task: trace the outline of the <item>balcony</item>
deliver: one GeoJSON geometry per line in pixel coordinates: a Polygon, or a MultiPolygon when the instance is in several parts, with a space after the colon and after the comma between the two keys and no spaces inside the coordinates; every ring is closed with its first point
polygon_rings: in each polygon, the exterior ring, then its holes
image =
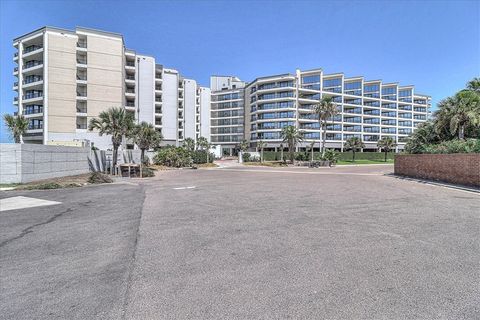
{"type": "Polygon", "coordinates": [[[28,130],[43,130],[43,123],[39,123],[41,124],[29,124],[27,131],[28,130]]]}
{"type": "Polygon", "coordinates": [[[36,99],[43,98],[43,91],[27,91],[27,93],[23,96],[23,100],[36,99]]]}
{"type": "Polygon", "coordinates": [[[19,68],[18,67],[14,67],[13,75],[19,74],[18,73],[19,68]]]}
{"type": "Polygon", "coordinates": [[[77,123],[76,125],[76,129],[79,130],[86,130],[87,128],[87,124],[85,123],[77,123]]]}
{"type": "Polygon", "coordinates": [[[18,104],[18,100],[19,98],[18,97],[14,97],[13,99],[13,103],[16,104],[18,104]]]}
{"type": "Polygon", "coordinates": [[[27,54],[44,48],[43,47],[42,45],[32,45],[27,47],[23,50],[23,54],[25,55],[27,54]]]}
{"type": "Polygon", "coordinates": [[[157,91],[161,91],[162,90],[162,86],[155,86],[155,90],[157,91]]]}
{"type": "Polygon", "coordinates": [[[76,108],[76,115],[79,116],[87,116],[87,107],[84,105],[77,105],[76,108]]]}
{"type": "Polygon", "coordinates": [[[43,106],[41,105],[28,105],[30,106],[26,106],[23,111],[23,115],[27,116],[33,116],[33,115],[37,116],[41,116],[43,113],[43,106]]]}
{"type": "Polygon", "coordinates": [[[42,67],[43,65],[43,61],[39,60],[32,60],[27,62],[26,62],[23,67],[23,71],[29,71],[34,68],[37,69],[42,67]]]}
{"type": "Polygon", "coordinates": [[[13,86],[13,90],[18,90],[18,82],[14,82],[13,86]]]}
{"type": "Polygon", "coordinates": [[[25,78],[22,83],[24,84],[24,85],[33,83],[43,81],[43,77],[41,76],[35,75],[31,75],[33,76],[29,76],[25,77],[25,78]]]}
{"type": "Polygon", "coordinates": [[[76,94],[77,100],[86,100],[87,98],[87,92],[85,91],[79,91],[77,90],[76,94]]]}
{"type": "Polygon", "coordinates": [[[86,49],[87,47],[87,41],[81,41],[81,40],[77,42],[77,48],[79,48],[86,49]]]}
{"type": "Polygon", "coordinates": [[[130,61],[126,61],[125,66],[128,67],[132,68],[133,67],[134,69],[135,65],[135,62],[133,61],[134,62],[130,61]]]}
{"type": "Polygon", "coordinates": [[[135,81],[135,76],[133,75],[127,75],[126,74],[125,79],[127,82],[135,81]]]}
{"type": "Polygon", "coordinates": [[[81,67],[86,68],[87,64],[87,59],[85,58],[77,58],[77,67],[81,67]]]}

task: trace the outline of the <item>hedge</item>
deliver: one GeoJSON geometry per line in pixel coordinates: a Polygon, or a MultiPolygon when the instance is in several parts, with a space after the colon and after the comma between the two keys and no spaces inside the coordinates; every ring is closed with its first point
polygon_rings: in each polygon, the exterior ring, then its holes
{"type": "MultiPolygon", "coordinates": [[[[377,160],[384,161],[384,152],[356,152],[355,156],[356,160],[377,160]]],[[[281,152],[268,151],[264,151],[264,161],[277,161],[281,160],[281,152]]],[[[337,152],[338,160],[351,160],[353,156],[351,151],[347,152],[337,152]]],[[[321,156],[321,152],[314,152],[314,159],[319,160],[321,156]]],[[[386,159],[393,159],[395,152],[389,152],[386,159]]],[[[284,159],[288,159],[289,156],[287,151],[284,151],[284,159]]],[[[299,154],[304,154],[304,152],[295,152],[296,159],[299,154]]],[[[307,151],[309,160],[311,156],[311,153],[307,151]]]]}

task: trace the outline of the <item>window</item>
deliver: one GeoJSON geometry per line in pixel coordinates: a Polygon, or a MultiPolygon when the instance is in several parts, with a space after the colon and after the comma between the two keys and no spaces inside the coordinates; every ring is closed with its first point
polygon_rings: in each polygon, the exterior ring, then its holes
{"type": "Polygon", "coordinates": [[[370,85],[365,85],[364,88],[364,92],[375,92],[379,91],[379,84],[372,84],[370,85]]]}
{"type": "Polygon", "coordinates": [[[346,90],[350,90],[361,89],[361,82],[346,82],[344,85],[344,89],[346,90]]]}
{"type": "Polygon", "coordinates": [[[337,78],[335,79],[325,79],[323,82],[323,86],[326,87],[332,87],[341,86],[342,81],[341,78],[337,78]]]}
{"type": "Polygon", "coordinates": [[[320,76],[318,75],[312,75],[310,76],[303,76],[302,79],[302,84],[311,83],[316,83],[320,82],[320,76]]]}

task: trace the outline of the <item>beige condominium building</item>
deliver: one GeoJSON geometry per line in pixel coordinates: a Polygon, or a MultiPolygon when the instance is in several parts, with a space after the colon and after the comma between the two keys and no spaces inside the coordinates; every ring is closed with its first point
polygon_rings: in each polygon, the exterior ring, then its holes
{"type": "Polygon", "coordinates": [[[13,58],[16,63],[13,74],[17,78],[13,88],[18,94],[13,100],[18,109],[17,113],[26,116],[29,121],[29,128],[23,140],[28,143],[75,145],[89,142],[102,149],[111,147],[110,137],[106,136],[100,137],[96,131],[90,133],[87,129],[89,120],[111,107],[123,107],[134,114],[136,122],[146,121],[153,124],[164,137],[164,144],[178,145],[187,137],[195,139],[201,136],[210,137],[210,89],[199,86],[195,80],[183,78],[175,69],[168,69],[157,63],[153,57],[139,54],[132,50],[126,49],[123,36],[119,34],[84,28],[78,28],[74,31],[50,27],[44,27],[14,39],[13,45],[17,49],[13,58]]]}

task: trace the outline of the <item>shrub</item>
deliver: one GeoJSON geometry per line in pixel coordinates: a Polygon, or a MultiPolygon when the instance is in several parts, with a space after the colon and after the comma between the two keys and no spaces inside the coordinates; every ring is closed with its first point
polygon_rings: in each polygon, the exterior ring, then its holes
{"type": "Polygon", "coordinates": [[[154,163],[158,165],[164,165],[170,167],[178,167],[176,168],[185,167],[190,167],[192,164],[192,160],[190,152],[181,147],[169,147],[162,149],[157,152],[153,159],[154,163]]]}
{"type": "Polygon", "coordinates": [[[88,180],[89,183],[93,184],[108,183],[112,183],[113,181],[111,177],[105,174],[98,172],[93,172],[90,176],[88,180]]]}
{"type": "Polygon", "coordinates": [[[322,160],[324,160],[328,161],[332,164],[335,164],[338,160],[338,156],[336,151],[332,149],[326,149],[325,152],[324,156],[322,160]]]}
{"type": "Polygon", "coordinates": [[[455,153],[480,153],[480,139],[471,139],[463,140],[453,139],[455,140],[446,141],[436,144],[424,145],[421,153],[446,154],[455,153]]]}
{"type": "Polygon", "coordinates": [[[27,186],[24,188],[27,190],[39,190],[58,189],[63,187],[59,184],[54,182],[47,182],[49,183],[44,183],[35,185],[27,186]]]}
{"type": "MultiPolygon", "coordinates": [[[[198,150],[191,152],[192,160],[194,164],[202,164],[207,163],[207,151],[205,150],[198,150]]],[[[208,158],[208,162],[211,163],[213,162],[214,158],[214,154],[210,153],[208,158]]]]}
{"type": "Polygon", "coordinates": [[[142,176],[143,178],[150,177],[154,177],[155,175],[154,170],[153,170],[150,168],[146,167],[142,167],[142,176]]]}
{"type": "Polygon", "coordinates": [[[251,154],[247,152],[243,153],[242,154],[242,158],[243,162],[249,162],[250,160],[251,154]]]}

